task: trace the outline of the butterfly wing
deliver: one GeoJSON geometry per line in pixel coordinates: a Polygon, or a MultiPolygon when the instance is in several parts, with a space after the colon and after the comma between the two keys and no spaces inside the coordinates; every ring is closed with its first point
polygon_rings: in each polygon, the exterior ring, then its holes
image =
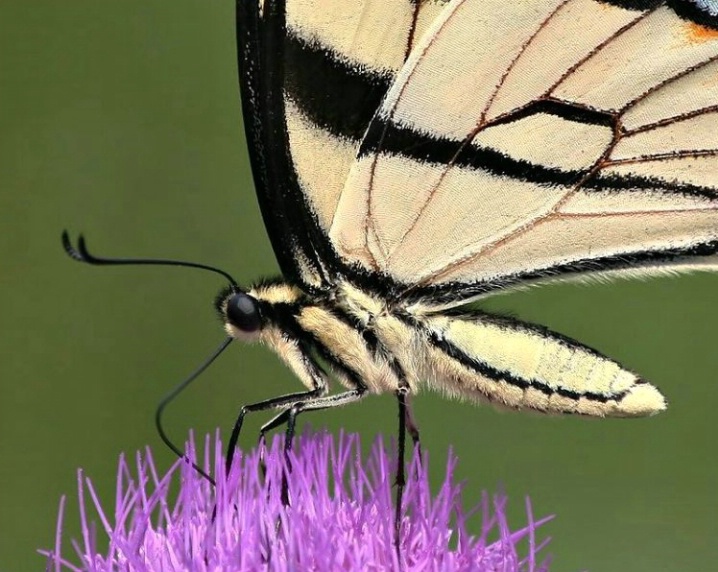
{"type": "Polygon", "coordinates": [[[446,3],[438,0],[237,0],[238,49],[243,111],[258,199],[276,256],[286,277],[308,289],[322,286],[335,271],[334,252],[327,239],[328,226],[334,215],[337,201],[367,126],[417,38],[446,3]]]}
{"type": "Polygon", "coordinates": [[[455,305],[507,286],[547,278],[716,267],[718,247],[718,15],[707,3],[698,1],[547,0],[509,3],[498,0],[453,0],[411,54],[370,125],[341,196],[330,227],[330,238],[341,258],[355,263],[358,273],[387,277],[404,299],[433,300],[435,304],[455,305]]]}

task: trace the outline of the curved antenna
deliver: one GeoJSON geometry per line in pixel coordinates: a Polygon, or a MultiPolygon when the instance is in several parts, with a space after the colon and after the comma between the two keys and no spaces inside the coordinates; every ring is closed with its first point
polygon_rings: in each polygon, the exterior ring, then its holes
{"type": "Polygon", "coordinates": [[[169,392],[160,402],[157,407],[155,414],[155,424],[160,437],[167,447],[175,453],[179,458],[184,460],[190,464],[198,473],[214,486],[216,484],[214,479],[195,463],[188,458],[186,454],[177,447],[169,438],[163,427],[162,416],[166,406],[170,403],[196,379],[201,373],[205,371],[228,346],[232,342],[234,338],[228,336],[212,354],[186,379],[169,392]]]}
{"type": "Polygon", "coordinates": [[[62,242],[64,249],[69,256],[75,260],[92,265],[100,266],[105,265],[156,265],[175,266],[207,270],[221,275],[229,281],[232,286],[238,289],[239,287],[233,277],[226,272],[218,268],[198,263],[163,259],[100,258],[89,253],[86,246],[84,236],[80,234],[77,241],[77,248],[72,243],[66,229],[62,234],[62,242]]]}

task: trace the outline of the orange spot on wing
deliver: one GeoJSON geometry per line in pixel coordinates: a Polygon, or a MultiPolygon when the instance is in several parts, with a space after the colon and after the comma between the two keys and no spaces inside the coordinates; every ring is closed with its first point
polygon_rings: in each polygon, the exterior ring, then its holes
{"type": "Polygon", "coordinates": [[[685,36],[689,43],[696,44],[718,39],[718,30],[700,25],[695,23],[691,23],[684,26],[685,36]]]}

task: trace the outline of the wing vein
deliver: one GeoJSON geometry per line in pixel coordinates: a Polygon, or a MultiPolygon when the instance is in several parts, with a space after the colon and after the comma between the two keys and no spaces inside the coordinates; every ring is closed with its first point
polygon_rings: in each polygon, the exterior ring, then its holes
{"type": "MultiPolygon", "coordinates": [[[[388,126],[393,120],[396,110],[396,102],[388,116],[384,126],[377,146],[377,150],[373,155],[371,163],[367,192],[366,207],[366,211],[367,215],[363,225],[364,231],[365,250],[375,268],[378,269],[378,264],[374,255],[368,246],[369,226],[380,243],[379,234],[376,227],[373,223],[372,208],[372,197],[379,151],[382,147],[388,126]]],[[[417,56],[417,63],[424,56],[434,43],[436,38],[440,35],[440,31],[444,28],[451,19],[449,16],[441,25],[436,32],[423,48],[420,56],[417,56]]],[[[416,65],[408,73],[398,93],[395,102],[400,101],[410,81],[416,70],[416,65]]],[[[454,10],[459,10],[457,6],[454,10]]],[[[460,3],[463,4],[465,0],[460,3]]]]}
{"type": "Polygon", "coordinates": [[[609,160],[604,163],[601,168],[611,167],[611,166],[635,164],[650,162],[658,162],[668,160],[686,158],[694,158],[718,155],[718,148],[706,149],[688,150],[642,155],[625,159],[619,159],[609,160]]]}
{"type": "Polygon", "coordinates": [[[556,216],[561,207],[598,171],[603,168],[604,163],[619,140],[619,135],[617,125],[614,129],[614,139],[602,156],[587,172],[578,183],[564,193],[561,197],[556,200],[551,208],[527,221],[524,225],[505,234],[482,246],[477,250],[467,254],[457,260],[447,264],[426,276],[419,284],[424,285],[439,278],[449,270],[460,266],[473,259],[491,252],[497,248],[529,232],[539,224],[556,216]]]}
{"type": "Polygon", "coordinates": [[[667,126],[708,113],[718,111],[718,104],[698,108],[689,112],[688,112],[665,118],[661,120],[646,124],[634,129],[626,129],[621,132],[625,136],[629,136],[653,130],[662,127],[667,126]]]}
{"type": "MultiPolygon", "coordinates": [[[[531,228],[536,221],[557,211],[596,170],[602,168],[602,162],[607,159],[618,141],[619,134],[616,127],[614,135],[614,139],[603,155],[576,186],[561,196],[550,210],[536,217],[520,228],[514,230],[486,247],[494,248],[507,240],[524,233],[526,228],[531,228]]],[[[604,47],[644,19],[658,7],[656,7],[642,13],[635,19],[613,33],[572,66],[541,96],[536,99],[547,99],[555,88],[580,66],[593,57],[604,47]]],[[[413,222],[398,242],[398,245],[405,241],[417,224],[447,172],[452,166],[458,155],[486,125],[480,125],[463,141],[437,183],[431,190],[413,222]]],[[[521,54],[555,14],[569,2],[563,2],[551,13],[522,47],[510,66],[514,66],[521,54]]],[[[422,285],[434,278],[436,273],[443,273],[447,267],[463,262],[460,260],[447,265],[425,277],[420,283],[422,285]]],[[[486,250],[482,248],[476,253],[466,256],[470,258],[483,254],[486,250]]],[[[487,107],[482,114],[481,119],[485,119],[487,107]]],[[[508,69],[501,80],[503,81],[508,74],[508,69]]],[[[402,89],[408,84],[408,77],[402,89]]],[[[377,153],[374,158],[374,165],[378,156],[377,153]]],[[[496,96],[495,92],[490,101],[496,96]]],[[[428,45],[424,52],[428,49],[428,45]]]]}
{"type": "MultiPolygon", "coordinates": [[[[562,220],[575,220],[595,218],[612,218],[616,219],[640,216],[663,216],[667,214],[706,213],[713,213],[718,210],[718,206],[710,208],[692,209],[678,209],[655,211],[626,211],[618,213],[612,212],[580,213],[553,213],[541,219],[535,221],[529,228],[522,229],[527,232],[551,221],[562,220]]],[[[474,260],[476,255],[472,255],[434,273],[427,281],[440,280],[449,272],[453,272],[470,263],[474,260]]],[[[519,237],[521,233],[516,233],[512,236],[502,238],[501,243],[505,243],[519,237]]],[[[490,250],[486,248],[485,252],[490,250]]]]}
{"type": "Polygon", "coordinates": [[[485,118],[504,84],[507,77],[515,67],[517,63],[526,51],[554,17],[573,0],[564,0],[561,4],[556,7],[541,23],[534,32],[519,49],[516,55],[507,67],[488,100],[473,134],[474,137],[485,125],[485,118]]]}
{"type": "Polygon", "coordinates": [[[635,105],[654,93],[697,70],[718,60],[718,55],[714,55],[704,61],[694,65],[671,76],[660,82],[632,100],[622,107],[618,112],[622,114],[635,105]]]}
{"type": "Polygon", "coordinates": [[[644,12],[635,19],[617,30],[601,42],[582,58],[581,58],[564,72],[554,84],[545,92],[546,97],[574,72],[596,55],[605,47],[630,29],[638,24],[659,8],[659,5],[644,12]]]}
{"type": "MultiPolygon", "coordinates": [[[[455,163],[457,158],[482,129],[486,128],[486,117],[490,109],[506,79],[521,57],[540,33],[548,24],[571,0],[564,0],[543,20],[536,30],[521,46],[514,57],[505,70],[483,109],[475,128],[471,131],[459,145],[452,158],[446,164],[444,169],[436,183],[429,191],[423,204],[419,209],[413,221],[400,237],[396,244],[402,244],[416,227],[448,173],[455,163]]],[[[388,260],[392,259],[390,254],[388,260]]]]}

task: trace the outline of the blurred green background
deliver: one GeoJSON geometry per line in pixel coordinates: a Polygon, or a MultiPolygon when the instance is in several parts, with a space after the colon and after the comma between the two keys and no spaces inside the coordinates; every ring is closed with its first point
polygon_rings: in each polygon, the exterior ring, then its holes
{"type": "MultiPolygon", "coordinates": [[[[109,504],[112,498],[117,456],[151,444],[164,467],[172,460],[153,430],[153,411],[160,397],[188,374],[223,337],[211,303],[222,282],[209,273],[167,268],[93,268],[70,262],[60,247],[61,229],[85,232],[91,249],[101,255],[174,257],[218,265],[245,282],[278,272],[253,194],[242,131],[235,62],[232,0],[33,0],[3,0],[0,4],[0,320],[0,571],[41,570],[45,561],[34,550],[52,545],[59,496],[68,494],[67,536],[78,536],[74,471],[82,466],[109,504]]],[[[500,297],[488,305],[543,324],[604,351],[656,383],[670,398],[670,411],[653,419],[599,421],[501,413],[424,394],[416,400],[416,415],[438,479],[449,446],[460,456],[459,477],[467,479],[466,503],[476,500],[481,489],[507,488],[514,525],[524,524],[523,495],[531,495],[536,515],[558,515],[544,530],[553,537],[554,570],[632,571],[715,570],[718,559],[718,463],[716,459],[718,276],[697,275],[604,285],[559,285],[500,297]]],[[[264,348],[234,346],[168,414],[169,431],[180,441],[189,429],[229,428],[240,405],[298,388],[298,383],[264,348]]],[[[361,432],[367,445],[376,434],[393,435],[396,405],[391,397],[373,398],[358,406],[305,418],[315,425],[361,432]]],[[[250,420],[243,444],[252,445],[262,416],[250,420]]]]}

